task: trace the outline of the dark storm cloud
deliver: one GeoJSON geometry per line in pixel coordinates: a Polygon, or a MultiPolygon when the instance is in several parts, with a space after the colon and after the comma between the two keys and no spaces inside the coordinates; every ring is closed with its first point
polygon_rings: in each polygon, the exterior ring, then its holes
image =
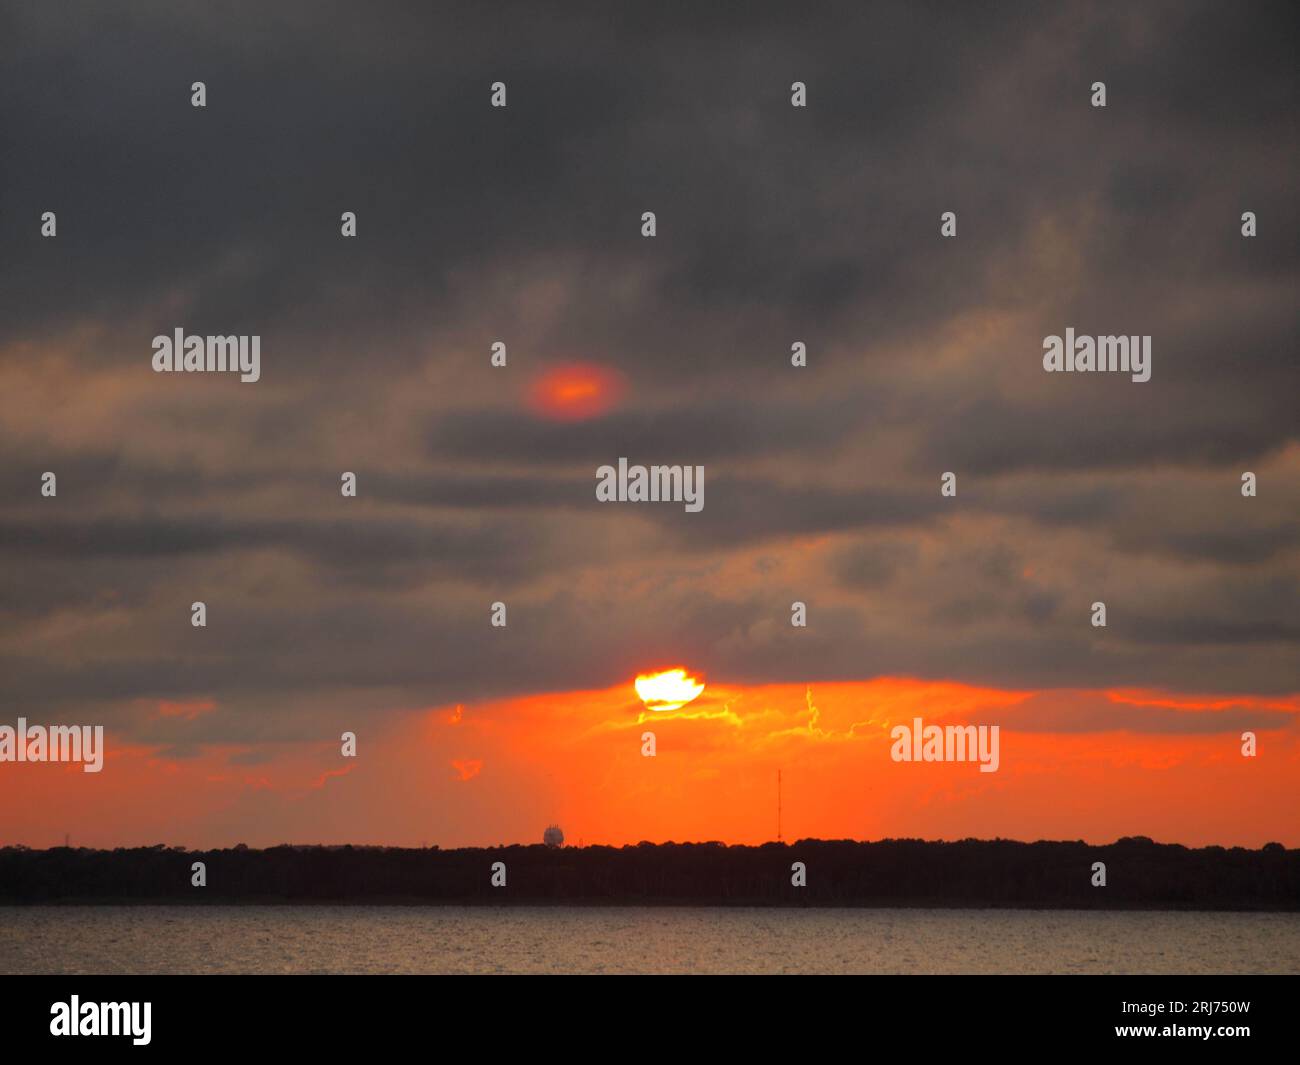
{"type": "Polygon", "coordinates": [[[303,521],[231,521],[209,514],[180,519],[154,517],[76,522],[57,518],[27,522],[0,523],[0,547],[16,558],[40,557],[90,561],[98,559],[160,560],[179,555],[201,555],[271,548],[306,558],[326,570],[325,579],[342,578],[383,583],[396,581],[410,586],[440,576],[514,581],[527,576],[531,567],[567,565],[560,544],[550,544],[538,531],[516,522],[482,519],[456,525],[370,519],[303,521]]]}
{"type": "Polygon", "coordinates": [[[592,468],[613,463],[621,456],[634,463],[706,463],[746,457],[827,450],[884,407],[880,397],[842,396],[818,405],[762,398],[740,404],[683,397],[674,408],[628,411],[587,422],[564,423],[519,416],[518,412],[475,411],[453,412],[441,417],[428,434],[429,449],[435,456],[474,461],[509,461],[517,464],[561,466],[580,462],[592,468]]]}
{"type": "Polygon", "coordinates": [[[875,543],[867,545],[857,545],[841,550],[833,561],[835,575],[839,583],[844,586],[867,589],[875,589],[885,587],[903,567],[915,562],[918,552],[914,545],[893,543],[880,544],[875,543]]]}
{"type": "MultiPolygon", "coordinates": [[[[1165,403],[1129,393],[1098,397],[1094,405],[1080,406],[1078,393],[1095,382],[1063,387],[1060,399],[1036,409],[992,399],[972,403],[938,426],[924,447],[930,464],[960,456],[966,469],[983,475],[1047,469],[1069,470],[1124,469],[1190,465],[1225,466],[1263,459],[1298,435],[1293,405],[1287,395],[1262,396],[1251,418],[1245,412],[1194,406],[1186,399],[1173,401],[1172,407],[1183,413],[1161,416],[1165,403]]],[[[1114,379],[1096,383],[1124,387],[1114,379]]]]}
{"type": "Polygon", "coordinates": [[[722,476],[706,483],[706,505],[698,514],[676,515],[661,507],[649,514],[683,543],[696,548],[735,545],[774,537],[850,531],[861,527],[909,525],[939,514],[943,502],[936,492],[841,488],[837,489],[784,484],[763,479],[722,476]]]}
{"type": "Polygon", "coordinates": [[[1277,524],[1256,528],[1238,526],[1198,529],[1153,530],[1149,523],[1140,528],[1129,528],[1116,535],[1116,542],[1127,549],[1169,554],[1192,560],[1210,561],[1226,566],[1250,566],[1273,561],[1300,548],[1300,522],[1286,520],[1277,524]]]}
{"type": "MultiPolygon", "coordinates": [[[[342,30],[356,12],[292,4],[271,14],[254,5],[231,8],[223,19],[194,6],[125,15],[92,4],[65,18],[27,13],[15,18],[15,38],[29,50],[2,103],[13,158],[3,236],[31,251],[0,274],[18,309],[5,328],[32,332],[76,307],[100,310],[155,297],[186,278],[201,281],[187,310],[194,329],[333,323],[341,327],[451,309],[447,275],[459,268],[538,249],[632,258],[661,277],[643,314],[694,307],[714,320],[720,308],[779,306],[793,324],[854,306],[881,334],[917,322],[925,310],[975,304],[981,286],[951,260],[972,262],[1020,229],[1014,191],[1004,187],[985,205],[998,220],[970,221],[984,248],[946,250],[946,272],[932,272],[934,254],[913,237],[920,216],[933,223],[936,184],[923,170],[927,137],[944,137],[982,65],[1016,46],[1019,15],[1014,9],[942,18],[901,4],[887,12],[890,32],[849,4],[797,21],[776,5],[740,20],[676,18],[648,10],[624,25],[592,7],[390,8],[355,40],[342,30]],[[61,246],[77,254],[74,272],[21,222],[54,204],[61,208],[61,246]],[[506,111],[479,114],[489,79],[508,79],[513,101],[506,111]],[[817,106],[804,115],[788,107],[788,83],[801,76],[813,81],[817,106]],[[653,249],[640,242],[636,227],[648,203],[661,215],[663,236],[653,249]],[[360,239],[341,247],[336,220],[344,202],[360,216],[360,239]],[[208,82],[212,101],[196,122],[187,87],[196,78],[208,82]]],[[[642,320],[625,332],[650,366],[682,357],[644,332],[642,320]]]]}
{"type": "Polygon", "coordinates": [[[504,508],[549,509],[560,507],[586,507],[593,493],[594,480],[570,476],[474,475],[447,471],[435,478],[425,475],[377,473],[367,475],[367,493],[387,502],[435,507],[451,507],[475,510],[504,508]]]}
{"type": "MultiPolygon", "coordinates": [[[[1300,642],[1300,579],[1273,571],[1257,571],[1253,573],[1203,579],[1196,587],[1173,594],[1154,611],[1149,604],[1134,604],[1132,620],[1126,623],[1125,637],[1137,643],[1169,644],[1187,648],[1202,645],[1229,647],[1259,643],[1270,643],[1293,648],[1300,642]]],[[[1300,662],[1292,670],[1293,677],[1300,681],[1300,662]]]]}
{"type": "Polygon", "coordinates": [[[650,661],[680,660],[737,680],[847,679],[893,672],[1006,686],[1127,684],[1276,693],[1296,688],[1297,275],[1295,6],[1147,5],[941,5],[136,4],[7,8],[0,85],[0,294],[0,552],[10,571],[0,602],[0,667],[6,699],[21,705],[100,703],[149,733],[132,700],[216,697],[221,712],[164,726],[174,746],[291,732],[351,701],[380,709],[622,681],[650,661]],[[150,374],[150,338],[180,325],[193,332],[262,335],[264,379],[255,386],[150,374]],[[626,401],[593,422],[548,422],[527,410],[526,385],[549,362],[579,358],[609,365],[628,378],[626,401]],[[1041,337],[1064,330],[1153,335],[1153,380],[1042,374],[1041,337]],[[596,504],[593,473],[618,460],[705,465],[705,510],[596,504]],[[1112,612],[1106,633],[1087,626],[1087,605],[1104,597],[1112,612]],[[199,597],[212,607],[208,630],[191,631],[186,610],[199,597]],[[488,628],[488,604],[509,598],[509,629],[488,628]],[[809,631],[789,628],[791,601],[810,603],[809,631]],[[509,343],[508,369],[487,366],[489,343],[509,343]],[[509,108],[488,108],[491,81],[508,82],[509,108]],[[358,212],[358,238],[339,238],[340,211],[358,212]],[[342,470],[358,472],[358,499],[338,496],[342,470]],[[1260,496],[1241,498],[1237,477],[1259,471],[1260,496]],[[1108,108],[1087,106],[1092,81],[1108,82],[1108,108]],[[943,210],[959,213],[957,239],[937,235],[943,210]],[[38,235],[43,210],[58,211],[58,239],[38,235]],[[788,106],[793,80],[808,82],[809,107],[788,106]],[[59,472],[58,499],[38,496],[45,470],[59,472]],[[958,472],[958,496],[939,496],[941,472],[958,472]],[[207,109],[189,106],[192,81],[208,84],[207,109]],[[1246,209],[1259,214],[1259,237],[1238,235],[1246,209]],[[659,216],[653,242],[638,235],[644,210],[659,216]],[[808,367],[788,365],[793,341],[808,344],[808,367]]]}

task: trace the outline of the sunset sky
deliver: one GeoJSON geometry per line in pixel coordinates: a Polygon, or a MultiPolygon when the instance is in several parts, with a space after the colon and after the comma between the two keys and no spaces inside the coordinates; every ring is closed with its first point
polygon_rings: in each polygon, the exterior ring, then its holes
{"type": "Polygon", "coordinates": [[[106,768],[0,763],[0,845],[371,843],[456,845],[535,842],[554,820],[572,843],[773,839],[781,769],[785,838],[1004,837],[1300,846],[1300,452],[1295,6],[1259,4],[1248,23],[1220,4],[949,5],[938,22],[923,5],[747,5],[743,26],[716,9],[644,4],[616,26],[593,3],[545,13],[525,4],[379,5],[355,25],[346,4],[32,4],[0,15],[0,158],[0,720],[104,725],[106,768]],[[914,719],[1001,726],[1000,771],[890,760],[889,727],[914,719]],[[1065,331],[1152,335],[1152,378],[1042,373],[1042,338],[1065,331]],[[174,331],[261,337],[261,379],[151,372],[151,338],[174,331]],[[705,466],[705,506],[597,503],[596,468],[619,460],[705,466]],[[705,680],[704,695],[675,712],[646,710],[633,678],[675,665],[705,680]],[[507,108],[489,107],[491,82],[508,84],[507,108]],[[790,107],[792,81],[808,83],[808,107],[790,107]],[[357,212],[357,238],[340,236],[341,212],[357,212]],[[342,731],[357,733],[358,757],[340,757],[342,731]],[[57,498],[40,497],[42,472],[58,474],[57,498]],[[340,496],[342,472],[357,473],[358,498],[340,496]],[[807,628],[789,625],[793,601],[808,604],[807,628]],[[506,629],[488,624],[495,601],[509,605],[506,629]],[[57,238],[40,236],[43,211],[57,212],[57,238]],[[1244,730],[1258,733],[1258,757],[1240,755],[1244,730]],[[958,496],[940,497],[942,472],[957,473],[958,496]],[[940,213],[952,210],[959,234],[940,238],[940,213]],[[207,603],[207,628],[190,626],[193,601],[207,603]],[[1095,80],[1108,85],[1107,107],[1088,104],[1095,80]],[[1258,497],[1242,498],[1242,472],[1258,475],[1258,497]],[[1240,236],[1244,210],[1257,213],[1258,236],[1240,236]],[[657,236],[641,237],[642,211],[657,213],[657,236]]]}

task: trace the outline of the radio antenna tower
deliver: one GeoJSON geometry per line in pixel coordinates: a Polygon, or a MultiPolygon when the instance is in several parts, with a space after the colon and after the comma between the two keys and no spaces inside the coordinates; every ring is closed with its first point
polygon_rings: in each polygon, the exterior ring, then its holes
{"type": "Polygon", "coordinates": [[[782,842],[782,785],[781,770],[778,768],[778,824],[777,841],[782,842]]]}

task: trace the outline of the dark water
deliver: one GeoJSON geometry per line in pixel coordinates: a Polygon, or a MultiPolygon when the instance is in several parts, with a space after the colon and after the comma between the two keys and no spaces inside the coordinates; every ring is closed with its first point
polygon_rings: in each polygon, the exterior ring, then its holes
{"type": "Polygon", "coordinates": [[[645,908],[161,907],[48,907],[0,909],[0,972],[7,973],[926,973],[1300,973],[1300,914],[1061,911],[645,908]]]}

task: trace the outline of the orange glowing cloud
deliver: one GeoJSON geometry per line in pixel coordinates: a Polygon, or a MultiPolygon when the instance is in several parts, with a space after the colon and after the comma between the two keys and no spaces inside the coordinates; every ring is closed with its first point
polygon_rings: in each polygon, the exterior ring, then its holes
{"type": "MultiPolygon", "coordinates": [[[[1300,770],[1300,736],[1291,715],[1281,711],[1293,697],[1269,700],[1273,716],[1260,718],[1268,757],[1243,758],[1236,723],[1184,731],[1169,713],[1197,716],[1218,711],[1177,709],[1166,693],[1125,691],[1126,698],[1156,705],[1117,714],[1118,701],[1108,691],[1010,690],[901,677],[810,684],[734,685],[716,680],[670,714],[655,711],[655,691],[627,686],[516,697],[469,706],[457,731],[447,728],[444,710],[432,710],[423,742],[434,747],[464,742],[464,728],[499,767],[493,790],[509,787],[512,794],[482,808],[496,830],[457,825],[451,838],[462,844],[534,838],[541,807],[573,838],[617,845],[646,840],[713,840],[758,843],[775,837],[776,770],[783,773],[786,838],[960,838],[1081,839],[1104,843],[1131,834],[1193,845],[1295,843],[1293,775],[1300,770]],[[997,772],[982,773],[969,763],[902,764],[891,759],[890,729],[918,717],[930,722],[1002,725],[1002,759],[997,772]],[[655,756],[645,756],[647,726],[655,734],[655,756]]],[[[673,670],[640,674],[654,680],[673,670]]]]}
{"type": "Polygon", "coordinates": [[[355,767],[350,764],[341,768],[324,771],[316,780],[312,786],[318,789],[324,787],[329,779],[342,777],[347,775],[355,767]]]}
{"type": "Polygon", "coordinates": [[[159,717],[168,718],[181,718],[185,720],[193,720],[206,713],[213,711],[216,707],[215,701],[208,699],[186,701],[172,701],[162,700],[158,702],[157,713],[159,717]]]}
{"type": "Polygon", "coordinates": [[[453,759],[450,764],[457,771],[459,781],[467,781],[475,777],[482,771],[483,761],[478,759],[453,759]]]}
{"type": "MultiPolygon", "coordinates": [[[[70,832],[78,844],[112,846],[162,842],[204,846],[309,842],[460,846],[537,841],[548,822],[560,823],[570,839],[615,845],[667,840],[760,843],[776,836],[776,772],[782,772],[785,838],[1076,839],[1102,843],[1133,834],[1191,846],[1300,844],[1294,812],[1300,768],[1300,701],[1295,694],[1231,697],[1143,690],[1009,690],[903,677],[753,686],[711,677],[707,686],[670,713],[659,712],[627,679],[609,688],[552,692],[396,711],[377,721],[364,759],[343,761],[336,743],[321,741],[202,746],[187,757],[106,734],[104,770],[90,775],[74,764],[0,763],[0,840],[36,846],[57,844],[70,832]],[[891,757],[891,728],[919,717],[927,723],[999,725],[1002,755],[997,772],[982,773],[970,763],[900,763],[891,757]],[[1241,734],[1247,728],[1258,734],[1258,756],[1243,757],[1241,734]]],[[[704,683],[684,669],[672,681],[678,698],[704,683]]]]}
{"type": "Polygon", "coordinates": [[[534,381],[530,396],[530,405],[535,412],[549,420],[564,421],[580,421],[600,416],[612,410],[620,401],[624,392],[624,380],[622,374],[606,367],[590,363],[572,362],[549,369],[534,381]]]}

